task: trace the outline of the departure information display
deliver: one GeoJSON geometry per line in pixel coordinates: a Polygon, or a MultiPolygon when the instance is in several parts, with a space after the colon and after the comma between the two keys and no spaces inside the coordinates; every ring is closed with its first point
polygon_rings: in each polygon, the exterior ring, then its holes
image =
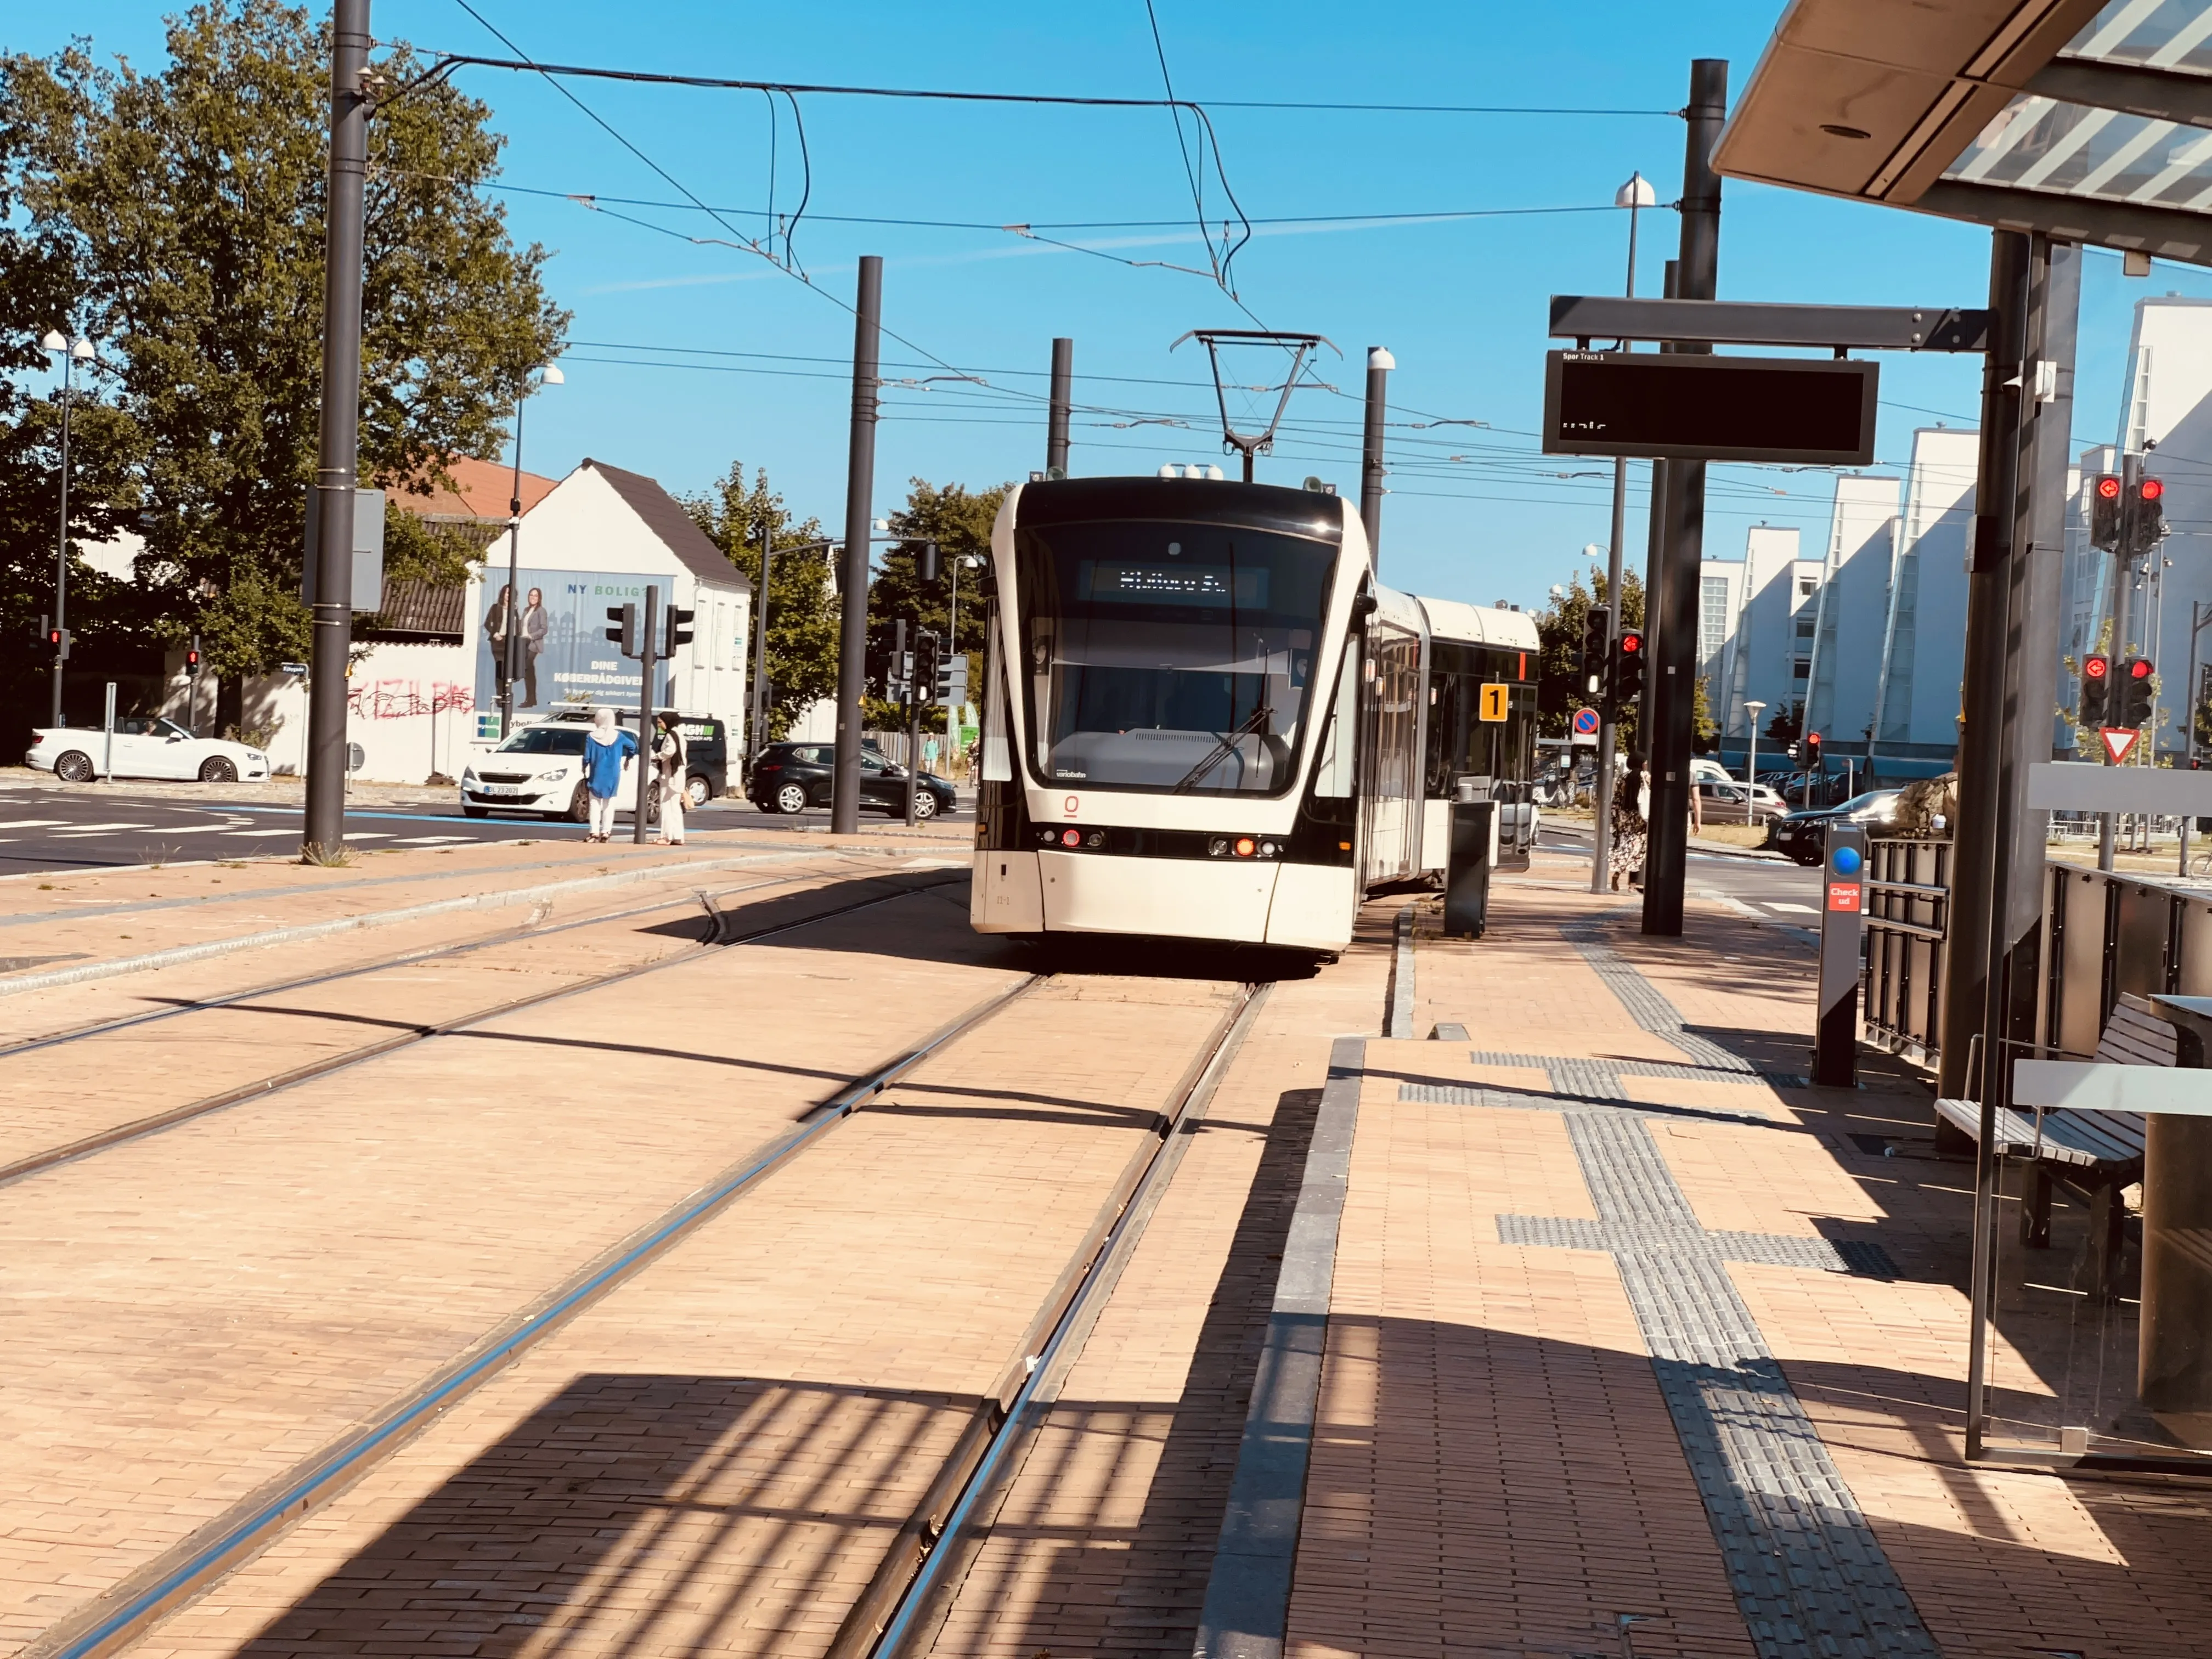
{"type": "Polygon", "coordinates": [[[1874,461],[1879,367],[1874,362],[1721,356],[1711,355],[1560,350],[1547,355],[1543,434],[1543,451],[1555,454],[1850,465],[1874,461]]]}

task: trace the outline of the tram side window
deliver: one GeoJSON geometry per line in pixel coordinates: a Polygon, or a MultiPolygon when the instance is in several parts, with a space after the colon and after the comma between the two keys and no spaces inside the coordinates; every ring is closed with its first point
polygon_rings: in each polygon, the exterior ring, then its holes
{"type": "Polygon", "coordinates": [[[1361,655],[1361,641],[1356,634],[1346,643],[1314,781],[1313,793],[1317,799],[1347,799],[1356,793],[1357,768],[1356,738],[1358,714],[1358,678],[1356,672],[1361,655]]]}
{"type": "Polygon", "coordinates": [[[981,779],[989,782],[1010,782],[1013,777],[1002,667],[995,644],[998,632],[994,625],[989,635],[994,643],[987,661],[981,739],[981,779]]]}

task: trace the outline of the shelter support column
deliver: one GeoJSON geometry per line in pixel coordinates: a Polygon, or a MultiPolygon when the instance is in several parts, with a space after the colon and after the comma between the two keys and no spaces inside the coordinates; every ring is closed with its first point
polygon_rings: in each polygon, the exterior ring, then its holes
{"type": "Polygon", "coordinates": [[[1989,305],[1992,318],[1984,369],[1975,514],[1972,533],[1954,859],[1947,935],[1939,1093],[1954,1098],[1976,1091],[1966,1068],[1971,1036],[1983,1030],[1990,954],[1992,889],[2012,857],[2008,804],[2003,796],[2008,676],[2019,647],[2014,627],[2015,519],[2021,479],[2022,398],[2031,247],[2026,233],[1992,231],[1989,305]]]}
{"type": "MultiPolygon", "coordinates": [[[[1698,605],[1705,501],[1705,463],[1680,460],[1668,465],[1658,586],[1647,592],[1647,629],[1655,641],[1646,702],[1651,786],[1642,930],[1646,934],[1678,936],[1682,928],[1697,662],[1698,605]]],[[[1678,277],[1679,297],[1698,301],[1716,298],[1722,183],[1710,160],[1726,115],[1728,62],[1699,58],[1692,64],[1678,277]]]]}

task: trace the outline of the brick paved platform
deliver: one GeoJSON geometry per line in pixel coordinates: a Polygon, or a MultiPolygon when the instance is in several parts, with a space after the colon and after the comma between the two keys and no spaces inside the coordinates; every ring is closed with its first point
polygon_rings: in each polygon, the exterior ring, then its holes
{"type": "Polygon", "coordinates": [[[1808,1088],[1813,955],[1783,935],[1694,906],[1683,940],[1642,939],[1632,897],[1589,896],[1542,860],[1528,878],[1500,882],[1484,941],[1417,940],[1414,1030],[1463,1024],[1468,1041],[1370,1042],[1331,1314],[1326,1374],[1284,1651],[1298,1656],[1598,1655],[2121,1656],[2203,1654],[2212,1625],[2212,1487],[2175,1481],[2072,1479],[1967,1467],[1962,1446],[1970,1164],[1935,1157],[1927,1091],[1892,1062],[1869,1063],[1860,1091],[1808,1088]]]}
{"type": "MultiPolygon", "coordinates": [[[[1371,905],[1342,961],[1270,986],[1106,1297],[1048,1376],[1047,1402],[988,1494],[911,1651],[1027,1659],[1325,1656],[2143,1659],[2212,1651],[2212,1489],[2149,1479],[2087,1480],[1967,1468],[1961,1455],[1968,1165],[1936,1154],[1925,1088],[1888,1060],[1850,1094],[1807,1086],[1812,955],[1787,935],[1696,905],[1684,941],[1641,939],[1632,898],[1583,893],[1574,865],[1547,860],[1497,887],[1489,938],[1449,943],[1416,927],[1410,985],[1394,982],[1400,897],[1371,905]],[[1223,1642],[1217,1614],[1277,1582],[1273,1634],[1223,1642]],[[1311,1420],[1277,1416],[1304,1331],[1312,1336],[1311,1420]],[[1414,1036],[1381,1036],[1395,988],[1414,1036]]],[[[0,1158],[281,1058],[624,965],[667,959],[667,969],[407,1048],[7,1186],[0,1243],[0,1656],[46,1651],[49,1632],[377,1412],[869,1066],[1037,965],[969,929],[957,881],[757,949],[695,952],[692,887],[751,884],[757,911],[936,872],[925,846],[807,839],[760,867],[694,876],[699,855],[555,913],[584,927],[177,1023],[33,1054],[0,1118],[0,1158]]],[[[819,1655],[1016,1347],[1039,1299],[1225,1009],[1239,959],[1076,958],[525,1354],[128,1650],[143,1655],[819,1655]]],[[[76,908],[164,940],[589,872],[607,863],[503,848],[455,881],[428,854],[353,871],[161,871],[14,896],[26,937],[62,937],[76,908]]],[[[480,914],[0,1000],[0,1041],[493,931],[480,914]]]]}

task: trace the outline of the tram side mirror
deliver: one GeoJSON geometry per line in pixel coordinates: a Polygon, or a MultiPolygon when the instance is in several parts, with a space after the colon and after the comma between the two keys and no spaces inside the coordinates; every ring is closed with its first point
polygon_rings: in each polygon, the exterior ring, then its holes
{"type": "Polygon", "coordinates": [[[1355,595],[1352,608],[1352,621],[1356,623],[1362,622],[1375,612],[1379,607],[1379,602],[1371,592],[1362,592],[1355,595]]]}

